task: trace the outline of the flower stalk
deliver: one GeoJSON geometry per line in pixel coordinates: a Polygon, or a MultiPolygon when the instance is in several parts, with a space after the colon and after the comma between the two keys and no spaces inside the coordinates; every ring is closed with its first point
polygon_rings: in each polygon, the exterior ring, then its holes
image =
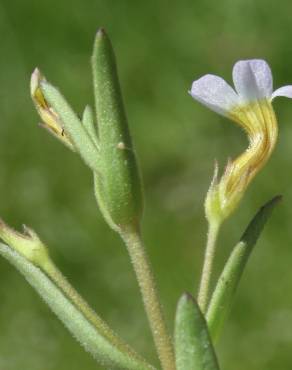
{"type": "Polygon", "coordinates": [[[142,241],[140,232],[132,228],[128,228],[121,231],[120,234],[126,245],[134,268],[142,296],[144,305],[148,318],[153,337],[159,358],[163,369],[166,370],[175,370],[175,361],[172,342],[167,329],[154,277],[151,266],[142,241]]]}
{"type": "Polygon", "coordinates": [[[209,229],[207,235],[207,240],[203,265],[201,276],[200,284],[198,294],[198,303],[202,312],[206,313],[210,291],[212,273],[215,255],[216,249],[216,244],[219,231],[220,227],[220,224],[214,222],[209,224],[209,229]]]}

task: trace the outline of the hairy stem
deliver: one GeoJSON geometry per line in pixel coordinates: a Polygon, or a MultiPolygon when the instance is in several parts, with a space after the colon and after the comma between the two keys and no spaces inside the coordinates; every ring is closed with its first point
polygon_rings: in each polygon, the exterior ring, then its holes
{"type": "Polygon", "coordinates": [[[135,271],[142,296],[146,313],[148,318],[154,341],[163,370],[175,370],[175,362],[172,342],[167,330],[154,278],[150,263],[142,241],[140,232],[133,228],[129,229],[123,229],[120,233],[126,245],[135,271]]]}
{"type": "Polygon", "coordinates": [[[215,254],[216,247],[216,243],[220,226],[218,223],[210,223],[208,232],[207,237],[207,242],[206,246],[203,266],[198,296],[198,302],[202,312],[205,313],[207,309],[209,296],[211,279],[215,254]]]}
{"type": "MultiPolygon", "coordinates": [[[[41,266],[43,270],[49,277],[59,288],[70,300],[75,306],[93,326],[114,344],[123,351],[127,353],[131,356],[138,359],[143,362],[144,360],[131,348],[118,337],[111,329],[95,312],[88,304],[71,285],[51,260],[49,260],[45,266],[41,266]]],[[[145,362],[145,368],[147,367],[145,362]]]]}

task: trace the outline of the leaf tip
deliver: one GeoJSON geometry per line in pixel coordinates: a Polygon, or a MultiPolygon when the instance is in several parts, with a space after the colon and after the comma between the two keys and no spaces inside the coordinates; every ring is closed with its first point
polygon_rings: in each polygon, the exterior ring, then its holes
{"type": "Polygon", "coordinates": [[[276,205],[277,204],[283,200],[283,195],[279,194],[280,195],[277,195],[270,200],[267,204],[268,206],[268,204],[272,205],[276,205]]]}
{"type": "Polygon", "coordinates": [[[270,200],[261,207],[251,221],[244,232],[241,238],[240,237],[240,241],[245,242],[249,245],[252,246],[256,243],[266,223],[270,217],[272,212],[274,208],[282,199],[282,195],[277,195],[270,200]]]}
{"type": "Polygon", "coordinates": [[[105,28],[104,27],[100,27],[96,32],[95,39],[95,45],[99,45],[100,43],[104,43],[103,42],[108,40],[109,38],[108,34],[105,28]]]}
{"type": "Polygon", "coordinates": [[[192,293],[190,293],[186,291],[187,292],[183,292],[183,293],[180,297],[178,303],[189,302],[194,302],[194,299],[192,295],[190,294],[192,293]]]}

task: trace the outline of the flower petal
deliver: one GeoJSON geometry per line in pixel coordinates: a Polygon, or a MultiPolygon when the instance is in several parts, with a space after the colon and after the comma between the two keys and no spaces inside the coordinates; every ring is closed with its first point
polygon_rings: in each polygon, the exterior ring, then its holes
{"type": "Polygon", "coordinates": [[[237,95],[231,86],[227,84],[225,80],[219,77],[214,75],[208,74],[193,82],[190,94],[193,98],[208,107],[212,110],[218,113],[223,115],[227,115],[230,110],[240,102],[237,95]]]}
{"type": "Polygon", "coordinates": [[[277,89],[277,90],[274,91],[271,97],[272,101],[275,97],[281,96],[285,97],[292,98],[292,85],[288,85],[277,89]]]}
{"type": "Polygon", "coordinates": [[[271,71],[269,65],[263,60],[257,59],[252,60],[248,60],[240,61],[235,64],[233,68],[233,79],[236,91],[237,91],[241,99],[244,103],[259,99],[266,98],[271,98],[273,87],[273,81],[271,71]]]}

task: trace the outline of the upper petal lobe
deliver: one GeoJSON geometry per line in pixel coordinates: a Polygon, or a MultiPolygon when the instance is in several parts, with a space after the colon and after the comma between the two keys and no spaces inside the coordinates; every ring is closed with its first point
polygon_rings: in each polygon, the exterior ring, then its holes
{"type": "Polygon", "coordinates": [[[269,66],[264,60],[256,59],[251,60],[246,60],[240,61],[235,64],[233,68],[233,79],[236,91],[237,91],[243,103],[246,103],[255,100],[266,98],[271,98],[273,87],[273,81],[271,71],[269,66]]]}

